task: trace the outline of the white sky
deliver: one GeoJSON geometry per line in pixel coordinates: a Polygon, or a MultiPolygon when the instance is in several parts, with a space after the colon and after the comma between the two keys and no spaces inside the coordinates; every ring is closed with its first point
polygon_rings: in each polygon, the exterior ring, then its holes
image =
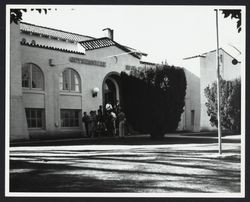
{"type": "MultiPolygon", "coordinates": [[[[144,52],[148,53],[148,57],[144,59],[146,61],[159,63],[166,60],[171,65],[182,66],[183,62],[183,58],[196,55],[216,48],[216,39],[215,8],[224,8],[226,7],[190,6],[110,6],[106,5],[102,6],[76,6],[72,5],[64,6],[57,6],[47,6],[58,9],[49,11],[47,15],[29,11],[23,14],[23,21],[39,25],[91,36],[96,37],[102,37],[106,35],[101,29],[109,27],[114,29],[114,40],[123,45],[126,45],[144,52]]],[[[242,49],[243,45],[242,32],[244,32],[244,27],[240,35],[237,31],[236,26],[236,21],[229,18],[224,18],[220,11],[219,14],[219,22],[220,46],[227,44],[235,45],[238,49],[242,49]]],[[[232,9],[238,7],[230,7],[232,9]]]]}

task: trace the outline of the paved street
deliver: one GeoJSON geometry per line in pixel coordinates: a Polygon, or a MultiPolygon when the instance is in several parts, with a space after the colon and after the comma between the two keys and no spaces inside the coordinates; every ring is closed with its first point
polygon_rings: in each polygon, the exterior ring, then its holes
{"type": "Polygon", "coordinates": [[[57,142],[49,141],[39,145],[12,146],[10,149],[10,191],[13,192],[140,192],[156,192],[169,193],[173,192],[198,193],[231,193],[240,192],[240,136],[231,136],[223,138],[223,155],[219,156],[217,150],[217,141],[215,137],[200,137],[177,135],[168,135],[163,141],[152,141],[145,136],[139,137],[129,137],[122,139],[117,138],[96,140],[96,144],[91,140],[61,141],[57,142]]]}

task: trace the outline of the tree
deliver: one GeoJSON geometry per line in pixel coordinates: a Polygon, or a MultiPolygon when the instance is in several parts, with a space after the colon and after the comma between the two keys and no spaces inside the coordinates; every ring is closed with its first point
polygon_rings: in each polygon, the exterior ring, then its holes
{"type": "Polygon", "coordinates": [[[222,9],[222,14],[224,14],[224,18],[226,18],[230,16],[231,16],[231,20],[233,18],[238,19],[237,24],[237,28],[239,33],[241,30],[241,10],[239,9],[222,9]]]}
{"type": "MultiPolygon", "coordinates": [[[[19,21],[23,19],[22,18],[23,12],[27,12],[27,9],[10,9],[10,23],[15,22],[13,23],[18,24],[19,21]]],[[[42,13],[43,10],[46,15],[48,11],[52,9],[48,8],[44,8],[42,9],[31,9],[31,11],[35,11],[33,10],[40,12],[38,13],[42,13]]]]}
{"type": "MultiPolygon", "coordinates": [[[[241,84],[240,79],[236,79],[232,81],[226,81],[221,79],[220,83],[221,85],[221,104],[220,108],[221,114],[221,123],[222,129],[227,130],[229,130],[235,132],[240,132],[240,122],[241,92],[241,84]]],[[[212,126],[218,126],[217,113],[217,92],[216,90],[217,86],[216,82],[215,82],[210,85],[212,86],[207,86],[204,91],[207,98],[207,102],[205,104],[207,108],[207,112],[210,117],[210,122],[212,126]]]]}
{"type": "Polygon", "coordinates": [[[21,19],[22,21],[22,12],[27,12],[27,9],[10,9],[10,23],[14,22],[16,25],[21,19]]]}
{"type": "Polygon", "coordinates": [[[123,109],[126,115],[128,121],[132,126],[136,130],[143,133],[147,133],[151,134],[151,137],[155,139],[159,139],[163,138],[165,133],[176,130],[182,114],[185,103],[186,83],[186,77],[183,69],[178,67],[163,65],[164,66],[159,66],[153,69],[141,70],[133,70],[130,75],[130,76],[123,72],[121,74],[121,92],[123,99],[123,109]]]}

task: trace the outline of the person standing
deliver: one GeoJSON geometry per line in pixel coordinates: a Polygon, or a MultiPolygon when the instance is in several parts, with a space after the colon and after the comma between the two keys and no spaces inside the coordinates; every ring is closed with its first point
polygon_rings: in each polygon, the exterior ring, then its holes
{"type": "Polygon", "coordinates": [[[119,137],[124,137],[125,135],[125,125],[126,119],[125,114],[121,109],[119,106],[119,112],[117,116],[117,118],[119,126],[119,137]]]}
{"type": "Polygon", "coordinates": [[[91,138],[95,137],[97,122],[97,118],[96,111],[90,111],[90,125],[89,127],[90,137],[93,137],[91,138]]]}
{"type": "Polygon", "coordinates": [[[116,119],[116,115],[112,110],[110,113],[112,118],[111,118],[113,126],[113,136],[117,135],[116,134],[116,124],[115,126],[116,119]]]}
{"type": "Polygon", "coordinates": [[[119,122],[118,115],[120,112],[121,108],[119,104],[118,105],[118,101],[117,100],[117,105],[116,105],[114,110],[116,115],[117,115],[117,117],[115,121],[115,125],[116,135],[119,136],[119,122]]]}
{"type": "Polygon", "coordinates": [[[98,111],[100,111],[101,114],[104,115],[103,107],[104,106],[100,105],[98,111]]]}
{"type": "Polygon", "coordinates": [[[110,104],[106,104],[105,109],[106,107],[106,125],[108,133],[108,135],[113,136],[115,136],[115,131],[116,133],[115,127],[115,123],[116,115],[112,110],[112,105],[110,104]]]}
{"type": "Polygon", "coordinates": [[[87,114],[87,112],[84,112],[82,119],[82,122],[84,122],[86,133],[87,136],[89,137],[90,136],[89,131],[89,126],[90,118],[87,114]]]}
{"type": "Polygon", "coordinates": [[[97,133],[98,137],[103,136],[105,133],[106,129],[104,121],[104,116],[101,109],[99,107],[97,117],[97,133]]]}

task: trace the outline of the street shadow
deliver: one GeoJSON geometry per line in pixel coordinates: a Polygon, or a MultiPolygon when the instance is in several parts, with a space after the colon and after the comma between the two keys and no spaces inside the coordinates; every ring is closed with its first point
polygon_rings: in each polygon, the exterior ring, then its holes
{"type": "MultiPolygon", "coordinates": [[[[147,136],[128,136],[124,138],[115,137],[111,138],[88,138],[74,139],[62,141],[37,141],[12,143],[11,146],[15,147],[22,146],[59,146],[82,145],[153,145],[174,144],[201,144],[216,143],[218,142],[217,138],[213,137],[195,136],[187,136],[189,137],[183,136],[171,136],[166,135],[163,139],[159,140],[152,140],[149,135],[147,136]]],[[[239,143],[242,141],[239,139],[223,139],[222,142],[225,143],[239,143]]]]}
{"type": "MultiPolygon", "coordinates": [[[[131,154],[125,153],[110,153],[111,150],[104,151],[100,150],[91,150],[92,155],[89,155],[90,150],[80,150],[69,152],[64,156],[56,156],[57,150],[49,151],[44,151],[45,155],[39,151],[37,155],[29,156],[26,150],[15,152],[11,152],[10,159],[10,191],[13,192],[142,192],[157,192],[161,191],[166,192],[200,192],[204,193],[209,192],[201,188],[205,185],[216,186],[222,186],[226,187],[233,192],[239,192],[240,188],[240,170],[235,169],[228,167],[226,168],[220,165],[231,163],[240,163],[240,158],[234,156],[229,158],[223,158],[221,159],[204,156],[201,154],[208,154],[214,152],[209,150],[199,151],[199,153],[195,150],[167,150],[163,148],[157,148],[152,151],[144,149],[134,149],[131,154]],[[149,180],[152,176],[156,176],[166,184],[175,178],[181,184],[189,183],[192,184],[201,184],[200,188],[189,188],[183,185],[179,187],[171,186],[158,186],[156,180],[149,180]],[[147,170],[151,165],[166,167],[177,167],[183,170],[183,173],[173,172],[158,170],[147,170]],[[120,165],[132,164],[136,166],[131,169],[121,169],[114,165],[120,165]],[[188,173],[184,171],[187,169],[200,169],[205,172],[193,173],[188,173]],[[130,176],[127,178],[122,177],[120,180],[111,176],[130,176]],[[102,173],[106,178],[98,177],[97,173],[102,173]],[[136,176],[145,176],[142,180],[138,180],[136,176]],[[95,164],[101,166],[93,166],[93,162],[95,164]],[[108,168],[102,165],[110,165],[108,168]],[[89,174],[95,172],[97,175],[89,174]]],[[[229,153],[236,150],[226,150],[229,153]]],[[[63,152],[62,149],[57,151],[63,152]]]]}
{"type": "MultiPolygon", "coordinates": [[[[21,163],[23,169],[27,169],[32,170],[21,175],[11,174],[10,181],[10,191],[13,192],[134,192],[140,190],[149,190],[152,192],[159,189],[159,187],[155,185],[155,181],[151,180],[145,180],[141,181],[133,180],[122,180],[112,179],[104,180],[93,177],[88,176],[79,174],[71,175],[73,174],[56,174],[63,170],[71,171],[80,170],[81,172],[86,171],[101,171],[109,173],[116,173],[132,175],[138,174],[170,176],[193,179],[198,177],[201,184],[206,183],[208,178],[216,180],[217,185],[223,184],[226,179],[229,183],[229,186],[234,184],[235,179],[232,177],[232,173],[230,176],[226,175],[220,176],[224,180],[218,180],[218,175],[198,175],[188,174],[166,173],[142,171],[136,171],[112,169],[107,169],[91,167],[81,167],[65,165],[58,165],[54,164],[46,165],[40,165],[36,163],[21,163]]],[[[192,189],[185,187],[160,187],[169,192],[173,191],[194,192],[207,192],[196,189],[192,189]]]]}

